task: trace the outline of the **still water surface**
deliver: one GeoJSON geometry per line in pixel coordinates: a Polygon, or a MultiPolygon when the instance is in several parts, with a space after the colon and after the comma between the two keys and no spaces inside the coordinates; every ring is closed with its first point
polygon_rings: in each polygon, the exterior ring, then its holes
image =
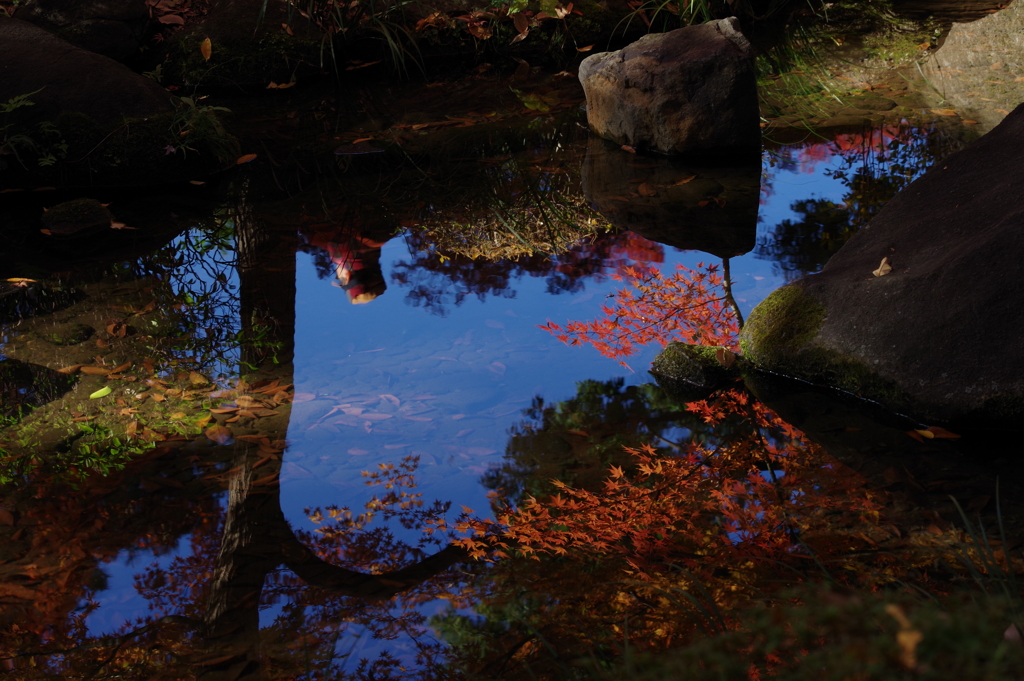
{"type": "MultiPolygon", "coordinates": [[[[511,435],[537,398],[550,405],[573,398],[581,381],[622,381],[622,387],[651,384],[647,369],[660,347],[648,347],[628,360],[631,371],[587,348],[563,345],[538,325],[594,318],[621,283],[615,277],[631,264],[664,269],[722,261],[721,256],[651,241],[626,231],[600,232],[562,254],[538,253],[524,260],[476,261],[438,251],[414,224],[392,237],[362,233],[338,237],[275,213],[274,231],[291,234],[291,246],[259,262],[256,277],[294,279],[294,334],[283,356],[295,395],[285,431],[270,435],[285,440],[280,477],[280,503],[287,521],[296,529],[314,531],[308,508],[335,506],[361,508],[372,495],[360,473],[407,456],[418,456],[417,489],[426,501],[437,499],[486,513],[489,499],[481,478],[502,461],[511,435]]],[[[749,251],[729,258],[734,295],[744,316],[777,286],[816,269],[890,197],[957,144],[920,121],[899,126],[849,132],[766,150],[762,159],[755,242],[749,251]]],[[[90,636],[110,635],[156,614],[186,614],[143,577],[213,558],[209,520],[204,527],[155,543],[129,537],[131,544],[98,559],[100,573],[78,598],[93,605],[84,622],[90,636]]],[[[242,326],[232,288],[246,285],[235,271],[234,238],[227,238],[223,246],[192,257],[183,271],[165,268],[159,273],[179,300],[195,300],[219,286],[225,297],[206,304],[210,320],[195,336],[213,339],[242,326]]],[[[231,187],[236,198],[193,219],[185,234],[172,241],[171,250],[203,238],[214,224],[231,226],[243,219],[241,205],[260,215],[260,198],[240,179],[231,187]]],[[[588,140],[578,126],[561,127],[541,145],[519,150],[535,157],[585,158],[588,140]]],[[[412,664],[409,640],[374,641],[370,635],[336,640],[337,649],[358,657],[373,657],[385,650],[412,664]]],[[[229,388],[239,372],[240,351],[227,347],[207,360],[203,369],[229,388]]],[[[73,275],[90,282],[153,269],[148,255],[139,260],[73,275]]],[[[579,167],[536,186],[580,202],[579,167]]],[[[271,627],[289,601],[265,596],[260,615],[261,626],[271,627]]],[[[8,325],[0,349],[22,347],[22,325],[8,325]]],[[[686,438],[685,427],[651,426],[651,435],[686,438]]],[[[428,601],[416,607],[427,616],[443,611],[446,601],[428,601]]],[[[443,223],[460,208],[433,208],[432,221],[443,223]]],[[[609,220],[583,202],[583,214],[603,226],[609,220]]],[[[222,496],[208,500],[223,511],[228,501],[222,496]]],[[[274,579],[286,583],[291,577],[279,567],[274,579]]],[[[635,162],[621,151],[621,163],[635,162]]],[[[182,585],[201,592],[203,584],[182,585]]]]}

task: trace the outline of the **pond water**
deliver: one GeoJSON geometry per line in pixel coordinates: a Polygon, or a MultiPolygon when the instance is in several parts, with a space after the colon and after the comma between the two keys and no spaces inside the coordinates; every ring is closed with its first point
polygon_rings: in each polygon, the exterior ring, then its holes
{"type": "MultiPolygon", "coordinates": [[[[366,606],[345,595],[326,604],[261,546],[278,540],[254,499],[279,505],[288,524],[308,540],[320,526],[313,508],[346,507],[358,513],[380,488],[368,488],[363,473],[415,456],[415,492],[434,499],[488,515],[488,493],[505,461],[559,414],[589,413],[577,427],[596,428],[601,421],[656,441],[679,442],[695,434],[693,422],[672,418],[647,370],[660,347],[647,345],[621,365],[590,348],[563,344],[540,325],[598,318],[631,265],[663,270],[728,262],[733,295],[743,316],[781,284],[816,270],[894,194],[965,141],[959,133],[924,116],[767,147],[754,173],[713,167],[699,169],[633,156],[589,139],[577,105],[555,114],[467,126],[477,137],[449,139],[446,158],[430,148],[405,155],[342,153],[321,163],[336,163],[288,197],[269,189],[267,166],[169,196],[114,196],[110,209],[127,225],[165,234],[152,243],[122,239],[82,254],[73,246],[39,255],[30,243],[4,260],[5,276],[33,279],[22,305],[37,313],[0,326],[0,358],[59,367],[96,368],[57,402],[39,407],[4,431],[9,488],[31,481],[36,494],[10,493],[1,520],[11,529],[35,525],[30,543],[19,531],[0,558],[14,587],[0,592],[21,628],[4,650],[33,651],[46,644],[134,634],[120,645],[156,640],[170,658],[189,660],[187,619],[262,635],[265,655],[297,665],[305,646],[319,645],[318,663],[353,671],[357,659],[391,655],[410,669],[421,663],[424,618],[460,602],[441,588],[397,604],[366,606]],[[715,183],[697,198],[675,196],[672,210],[712,212],[706,197],[739,197],[735,233],[706,235],[697,223],[667,226],[656,216],[669,187],[715,183]],[[105,450],[136,458],[124,471],[78,481],[74,473],[98,470],[105,450]],[[56,452],[67,465],[34,468],[29,451],[56,452]],[[39,498],[70,485],[67,502],[41,509],[39,498]],[[61,338],[77,325],[86,327],[83,340],[61,338]],[[469,257],[489,248],[515,257],[469,257]],[[220,621],[208,614],[217,608],[240,615],[220,621]],[[46,313],[43,294],[64,298],[46,313]],[[632,218],[648,238],[622,227],[632,218]]],[[[392,539],[376,536],[365,545],[327,544],[322,550],[358,568],[383,569],[421,555],[393,544],[417,542],[420,530],[395,525],[392,539]]],[[[246,658],[221,651],[195,663],[211,675],[246,658]]],[[[81,657],[34,658],[41,668],[95,664],[85,648],[81,657]]],[[[25,215],[37,204],[24,200],[10,214],[25,215]]]]}

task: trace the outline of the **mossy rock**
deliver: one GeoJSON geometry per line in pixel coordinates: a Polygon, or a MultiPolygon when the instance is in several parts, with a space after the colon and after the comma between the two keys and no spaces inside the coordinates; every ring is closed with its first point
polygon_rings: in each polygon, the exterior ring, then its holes
{"type": "Polygon", "coordinates": [[[38,329],[33,333],[38,338],[54,345],[65,347],[79,344],[87,340],[95,333],[95,329],[85,324],[79,323],[66,323],[62,324],[55,324],[45,329],[38,329]]]}
{"type": "Polygon", "coordinates": [[[753,310],[741,333],[741,349],[745,357],[758,366],[783,367],[806,345],[814,339],[825,318],[826,309],[806,294],[800,285],[794,284],[779,288],[771,294],[753,310]]]}
{"type": "Polygon", "coordinates": [[[806,381],[815,385],[826,386],[884,403],[891,409],[907,409],[911,402],[895,382],[879,376],[861,361],[816,342],[827,315],[826,308],[805,291],[801,282],[778,288],[752,311],[741,333],[740,344],[744,357],[759,369],[806,381]]]}
{"type": "Polygon", "coordinates": [[[655,377],[658,384],[671,398],[679,402],[691,402],[705,399],[716,390],[734,380],[740,376],[740,365],[736,364],[728,368],[717,358],[720,352],[730,352],[726,348],[672,342],[657,356],[652,365],[651,372],[655,377]]]}

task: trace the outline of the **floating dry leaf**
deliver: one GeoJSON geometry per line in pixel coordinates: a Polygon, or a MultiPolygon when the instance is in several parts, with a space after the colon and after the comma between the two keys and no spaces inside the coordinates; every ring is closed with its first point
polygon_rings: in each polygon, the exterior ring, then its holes
{"type": "Polygon", "coordinates": [[[688,183],[697,178],[697,175],[691,175],[680,179],[675,182],[673,186],[677,186],[682,185],[688,183]]]}
{"type": "Polygon", "coordinates": [[[240,164],[247,163],[257,158],[257,154],[246,154],[236,159],[236,164],[240,164]]]}
{"type": "Polygon", "coordinates": [[[939,439],[958,439],[962,436],[951,432],[941,427],[935,426],[929,426],[926,430],[931,433],[931,437],[939,439]]]}
{"type": "Polygon", "coordinates": [[[189,375],[190,382],[194,385],[201,385],[208,384],[210,381],[204,376],[198,372],[192,371],[189,375]]]}
{"type": "Polygon", "coordinates": [[[222,445],[230,444],[233,439],[233,434],[231,430],[224,426],[217,425],[209,427],[204,433],[206,437],[217,444],[222,445]]]}
{"type": "Polygon", "coordinates": [[[76,364],[58,369],[56,370],[60,373],[67,374],[72,374],[77,373],[79,369],[84,366],[80,364],[76,364]]]}
{"type": "Polygon", "coordinates": [[[642,182],[638,187],[637,190],[640,195],[646,197],[653,197],[657,196],[657,192],[651,185],[646,182],[642,182]]]}
{"type": "Polygon", "coordinates": [[[578,52],[587,52],[593,49],[595,45],[591,43],[591,45],[576,48],[578,52]]]}
{"type": "Polygon", "coordinates": [[[264,418],[276,415],[278,415],[280,412],[274,410],[263,408],[253,408],[250,412],[254,417],[259,418],[264,418]]]}
{"type": "Polygon", "coordinates": [[[723,347],[716,348],[715,358],[723,366],[727,368],[732,367],[736,360],[736,354],[729,350],[723,347]]]}
{"type": "Polygon", "coordinates": [[[888,274],[892,271],[892,266],[888,263],[888,259],[886,256],[881,262],[879,267],[871,273],[875,276],[878,277],[884,276],[888,274]]]}
{"type": "Polygon", "coordinates": [[[208,61],[210,59],[212,52],[212,43],[211,39],[207,37],[200,45],[200,52],[204,59],[208,61]]]}
{"type": "Polygon", "coordinates": [[[84,366],[80,366],[80,372],[87,375],[107,375],[113,372],[111,367],[84,366]]]}
{"type": "Polygon", "coordinates": [[[629,153],[636,154],[636,150],[635,147],[628,145],[623,145],[622,144],[621,149],[628,152],[629,153]]]}
{"type": "Polygon", "coordinates": [[[954,116],[958,115],[956,111],[951,109],[930,109],[930,112],[938,115],[947,116],[954,116]]]}

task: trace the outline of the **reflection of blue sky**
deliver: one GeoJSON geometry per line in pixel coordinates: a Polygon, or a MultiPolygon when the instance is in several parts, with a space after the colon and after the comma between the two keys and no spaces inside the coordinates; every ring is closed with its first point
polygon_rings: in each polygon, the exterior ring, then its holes
{"type": "MultiPolygon", "coordinates": [[[[209,364],[206,368],[212,376],[236,376],[240,349],[234,342],[224,342],[225,337],[233,336],[239,329],[238,275],[234,250],[216,247],[204,248],[206,237],[201,229],[194,228],[175,238],[171,245],[186,261],[186,266],[176,268],[168,274],[168,284],[177,300],[190,301],[196,311],[197,327],[192,334],[197,346],[204,346],[209,364]]],[[[183,316],[189,318],[191,310],[185,310],[183,316]]],[[[233,246],[233,240],[225,246],[233,246]]]]}
{"type": "MultiPolygon", "coordinates": [[[[443,317],[405,303],[405,290],[396,286],[368,305],[351,305],[341,289],[318,277],[309,254],[298,253],[294,390],[307,398],[294,406],[281,480],[281,504],[293,526],[314,529],[303,512],[306,507],[336,505],[360,509],[372,494],[359,473],[406,455],[420,455],[419,483],[425,501],[442,498],[486,514],[488,506],[480,475],[504,453],[511,426],[522,419],[522,412],[538,394],[549,404],[574,396],[576,382],[624,376],[627,385],[648,382],[647,368],[661,348],[651,347],[627,360],[636,373],[630,373],[589,347],[568,347],[536,326],[547,321],[586,320],[598,316],[607,296],[623,285],[606,277],[588,280],[580,294],[551,295],[543,278],[525,276],[513,282],[515,297],[468,298],[443,317]],[[364,422],[334,409],[361,409],[387,418],[364,422]]],[[[813,173],[767,166],[774,192],[760,208],[759,237],[770,232],[781,220],[795,217],[789,206],[798,200],[816,197],[838,200],[845,191],[842,183],[825,176],[834,162],[820,162],[813,173]]],[[[99,594],[105,605],[88,619],[91,632],[110,632],[122,622],[148,614],[145,602],[134,592],[133,577],[152,561],[139,556],[131,562],[126,553],[104,568],[110,577],[110,590],[99,594]]],[[[783,281],[770,263],[748,254],[731,260],[735,294],[745,315],[783,281]]],[[[666,248],[664,268],[716,261],[713,255],[666,248]]],[[[381,260],[386,280],[397,262],[410,257],[401,238],[385,244],[381,260]]],[[[353,656],[375,655],[384,645],[361,639],[353,656]]],[[[263,626],[268,625],[280,608],[271,607],[262,614],[263,626]]],[[[686,436],[685,429],[674,429],[664,434],[677,442],[686,436]]],[[[172,552],[157,559],[166,566],[177,553],[172,552]]],[[[354,642],[347,635],[338,645],[344,650],[354,642]]],[[[436,603],[424,606],[433,614],[445,605],[436,603]]],[[[205,283],[216,274],[196,274],[205,283]]],[[[187,552],[189,543],[182,541],[178,551],[187,552]]],[[[395,641],[386,646],[396,652],[395,641]]]]}

